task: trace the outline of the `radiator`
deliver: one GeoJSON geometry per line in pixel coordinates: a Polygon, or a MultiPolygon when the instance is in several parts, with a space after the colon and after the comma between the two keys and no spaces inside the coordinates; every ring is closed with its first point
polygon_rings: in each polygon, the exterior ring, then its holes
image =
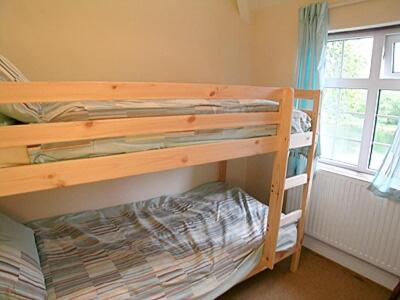
{"type": "MultiPolygon", "coordinates": [[[[400,277],[400,203],[377,197],[367,190],[368,182],[321,170],[315,176],[309,204],[305,230],[306,234],[370,263],[400,277]]],[[[298,209],[302,188],[298,187],[288,191],[286,208],[286,212],[298,209]]]]}

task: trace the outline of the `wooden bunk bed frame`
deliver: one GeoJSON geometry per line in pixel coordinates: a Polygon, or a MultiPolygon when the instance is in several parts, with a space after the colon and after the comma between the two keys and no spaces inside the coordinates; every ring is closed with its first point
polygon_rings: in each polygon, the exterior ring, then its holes
{"type": "Polygon", "coordinates": [[[258,266],[250,273],[249,277],[267,268],[273,269],[274,264],[292,255],[291,271],[296,271],[298,267],[304,232],[305,214],[311,188],[313,173],[313,162],[318,120],[320,92],[308,90],[294,90],[290,88],[168,83],[91,82],[32,82],[28,83],[0,83],[0,103],[61,102],[100,100],[159,99],[266,99],[279,101],[279,112],[263,112],[149,117],[49,123],[6,126],[0,127],[0,148],[10,148],[38,144],[145,134],[219,128],[232,128],[236,127],[273,124],[277,125],[277,135],[265,137],[220,142],[100,157],[30,165],[8,167],[0,169],[0,196],[57,188],[92,182],[215,162],[219,162],[219,179],[225,182],[227,160],[267,153],[275,153],[269,201],[269,214],[262,258],[258,266]],[[291,134],[291,120],[294,98],[313,100],[313,109],[307,112],[312,119],[312,132],[291,134]],[[309,146],[307,168],[307,173],[286,179],[287,160],[289,148],[309,146]],[[297,221],[297,244],[287,251],[275,252],[280,227],[297,221]],[[301,208],[281,218],[285,190],[304,184],[301,208]]]}

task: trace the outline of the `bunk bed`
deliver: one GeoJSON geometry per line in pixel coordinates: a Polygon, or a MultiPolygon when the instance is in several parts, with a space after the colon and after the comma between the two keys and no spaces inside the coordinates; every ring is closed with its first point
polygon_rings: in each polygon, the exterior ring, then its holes
{"type": "MultiPolygon", "coordinates": [[[[223,221],[214,228],[202,228],[203,232],[220,232],[245,230],[239,235],[249,237],[242,246],[236,245],[233,252],[221,252],[218,256],[229,260],[213,271],[232,276],[228,278],[211,276],[200,285],[201,290],[219,283],[230,282],[225,289],[267,268],[271,269],[278,262],[292,255],[291,270],[297,271],[303,239],[306,208],[312,182],[320,91],[294,90],[290,88],[166,83],[91,82],[14,82],[0,84],[0,106],[3,105],[3,112],[8,110],[21,115],[20,106],[31,102],[29,109],[48,107],[50,114],[28,114],[27,123],[0,127],[0,190],[0,196],[4,196],[56,188],[215,162],[219,164],[219,183],[209,184],[184,194],[165,199],[153,199],[146,204],[138,204],[128,210],[136,215],[144,214],[143,207],[158,207],[169,220],[161,222],[168,232],[173,232],[176,225],[186,222],[181,219],[184,214],[176,214],[175,207],[188,206],[190,201],[199,202],[192,210],[203,215],[211,212],[223,221]],[[275,153],[268,206],[261,204],[243,191],[225,184],[227,160],[267,153],[275,153]],[[289,149],[307,147],[307,166],[306,173],[286,178],[287,161],[289,149]],[[293,131],[292,120],[294,98],[312,101],[312,110],[305,112],[311,121],[309,129],[293,131]],[[286,214],[282,214],[284,191],[303,184],[303,196],[299,210],[286,214]],[[88,151],[82,144],[100,143],[99,151],[88,151]],[[99,101],[104,101],[103,108],[88,114],[88,107],[98,107],[99,101]],[[66,155],[64,150],[78,147],[75,155],[66,155]],[[209,202],[219,208],[215,210],[200,205],[209,202]],[[12,153],[30,153],[21,159],[17,158],[12,153]],[[243,216],[235,222],[231,223],[234,214],[243,216]],[[122,144],[122,149],[114,146],[122,144]],[[177,216],[171,220],[170,215],[177,216]]],[[[52,282],[50,269],[55,266],[47,263],[54,257],[47,252],[58,238],[55,229],[60,230],[65,225],[56,218],[51,221],[33,222],[30,226],[35,229],[39,252],[46,275],[46,283],[52,282]]],[[[199,286],[193,287],[188,295],[185,287],[179,286],[179,297],[199,296],[199,286]]],[[[94,213],[100,215],[114,214],[115,210],[126,217],[126,206],[94,213]]],[[[209,248],[195,244],[192,259],[209,248]]],[[[81,215],[62,216],[60,220],[79,219],[81,215]]],[[[113,223],[100,225],[122,228],[115,219],[113,223]]],[[[53,298],[59,296],[55,291],[60,287],[51,285],[53,298]]],[[[157,260],[168,261],[171,257],[159,257],[157,252],[157,260]]],[[[217,295],[210,289],[205,296],[212,297],[217,295]]],[[[188,239],[184,244],[191,244],[194,240],[188,239]]],[[[65,255],[57,248],[57,255],[65,255]]],[[[195,225],[191,230],[201,230],[195,225]]],[[[145,252],[149,250],[145,247],[140,249],[145,252]]],[[[186,256],[186,265],[191,263],[186,256]]],[[[130,243],[141,243],[137,239],[130,243]]],[[[156,215],[161,211],[151,211],[156,215]]],[[[76,237],[76,232],[68,233],[76,237]]],[[[146,262],[154,268],[151,261],[146,262]]]]}

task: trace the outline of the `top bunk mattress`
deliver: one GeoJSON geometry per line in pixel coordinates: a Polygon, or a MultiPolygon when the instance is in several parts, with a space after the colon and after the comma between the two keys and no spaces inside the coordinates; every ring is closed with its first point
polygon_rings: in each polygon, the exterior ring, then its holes
{"type": "Polygon", "coordinates": [[[38,123],[68,121],[78,121],[117,118],[177,115],[208,114],[234,113],[253,112],[270,112],[278,110],[279,105],[276,101],[251,99],[230,99],[220,100],[198,99],[158,100],[140,101],[142,100],[132,100],[123,101],[118,100],[110,101],[99,101],[47,103],[36,103],[6,104],[0,105],[0,113],[24,123],[38,123]]]}
{"type": "MultiPolygon", "coordinates": [[[[4,104],[0,105],[0,113],[7,117],[3,119],[3,125],[14,124],[13,120],[24,123],[40,123],[70,121],[80,121],[119,118],[161,116],[204,114],[238,113],[255,112],[274,112],[279,110],[279,104],[275,101],[260,99],[230,99],[220,100],[198,99],[180,99],[178,100],[160,100],[142,101],[138,100],[122,101],[94,101],[62,103],[36,103],[4,104]]],[[[311,118],[305,113],[299,110],[294,110],[292,118],[292,133],[297,133],[306,132],[311,130],[311,118]]]]}
{"type": "MultiPolygon", "coordinates": [[[[277,102],[268,100],[216,100],[198,99],[194,100],[184,99],[185,100],[117,101],[96,101],[61,103],[18,104],[0,105],[0,112],[22,123],[34,123],[68,121],[105,119],[111,118],[142,117],[193,114],[205,114],[259,112],[277,111],[279,107],[277,102]]],[[[29,164],[52,162],[73,159],[87,158],[128,153],[188,145],[211,143],[225,140],[244,139],[276,135],[276,125],[266,125],[264,126],[251,126],[236,128],[221,128],[210,130],[200,130],[136,136],[118,137],[90,140],[63,142],[16,147],[12,148],[0,149],[0,167],[6,167],[29,164]]],[[[298,110],[293,110],[291,126],[291,134],[311,131],[311,118],[305,112],[298,110]]]]}
{"type": "MultiPolygon", "coordinates": [[[[237,188],[218,182],[203,185],[188,192],[173,196],[166,196],[104,209],[82,212],[28,223],[34,230],[49,299],[61,298],[66,299],[118,299],[168,299],[213,298],[245,278],[258,262],[265,233],[268,207],[237,188]]],[[[278,238],[277,250],[282,251],[295,246],[297,233],[295,224],[290,224],[280,230],[278,238]]]]}

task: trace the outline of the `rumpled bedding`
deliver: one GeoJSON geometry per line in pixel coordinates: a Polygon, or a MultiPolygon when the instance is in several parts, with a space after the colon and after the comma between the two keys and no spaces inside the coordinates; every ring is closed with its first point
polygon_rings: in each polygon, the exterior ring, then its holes
{"type": "MultiPolygon", "coordinates": [[[[98,101],[50,103],[36,103],[4,104],[0,105],[0,113],[19,122],[26,123],[41,123],[65,121],[77,121],[116,118],[140,117],[176,115],[199,114],[244,113],[247,112],[270,112],[277,111],[279,107],[277,102],[263,99],[247,100],[234,99],[228,100],[188,99],[181,99],[179,100],[162,100],[142,101],[138,100],[122,101],[98,101]]],[[[309,116],[303,112],[298,110],[293,110],[292,133],[297,133],[309,131],[311,126],[311,120],[309,116]]]]}
{"type": "Polygon", "coordinates": [[[277,111],[279,106],[277,102],[268,100],[241,100],[233,99],[219,100],[197,99],[161,100],[142,101],[133,99],[133,100],[96,101],[74,102],[37,103],[7,104],[0,105],[0,112],[23,123],[41,123],[65,121],[77,121],[116,118],[155,116],[198,114],[211,114],[228,113],[251,112],[260,112],[277,111]]]}
{"type": "MultiPolygon", "coordinates": [[[[237,128],[227,128],[207,130],[200,130],[147,135],[122,137],[102,139],[66,142],[39,145],[28,147],[28,152],[31,163],[44,163],[72,159],[88,158],[102,156],[128,153],[167,148],[200,144],[213,143],[222,141],[263,137],[276,135],[278,128],[274,125],[265,125],[263,126],[249,126],[237,128]]],[[[311,122],[309,116],[302,111],[294,110],[292,122],[292,133],[308,132],[311,128],[311,122]]]]}
{"type": "Polygon", "coordinates": [[[189,131],[137,136],[114,138],[92,140],[71,142],[65,142],[49,144],[45,144],[28,147],[28,153],[31,163],[42,163],[53,162],[71,159],[78,159],[120,154],[159,149],[201,144],[213,143],[222,141],[252,138],[276,135],[276,126],[270,125],[265,126],[253,126],[238,128],[189,131]]]}
{"type": "MultiPolygon", "coordinates": [[[[96,101],[61,103],[40,103],[0,105],[0,112],[19,121],[28,123],[88,120],[111,118],[141,117],[191,114],[213,114],[276,111],[279,103],[268,100],[232,100],[184,99],[183,100],[121,101],[96,101]]],[[[148,135],[121,137],[102,139],[32,145],[27,148],[26,155],[30,163],[45,163],[73,159],[88,158],[111,155],[198,144],[212,143],[224,140],[242,139],[276,135],[276,126],[270,125],[268,126],[252,126],[236,128],[224,128],[209,130],[201,130],[148,135]]],[[[292,133],[308,132],[311,128],[311,119],[306,113],[294,109],[292,121],[292,133]]],[[[2,165],[12,165],[12,161],[4,163],[2,165]]]]}
{"type": "MultiPolygon", "coordinates": [[[[166,196],[103,209],[71,214],[33,222],[27,224],[34,230],[49,299],[176,299],[205,298],[218,296],[231,286],[244,279],[256,263],[253,258],[258,257],[265,233],[268,207],[237,188],[218,182],[203,185],[188,192],[173,196],[166,196]]],[[[296,242],[296,227],[293,223],[281,230],[278,239],[277,251],[281,251],[291,248],[296,242]]]]}

